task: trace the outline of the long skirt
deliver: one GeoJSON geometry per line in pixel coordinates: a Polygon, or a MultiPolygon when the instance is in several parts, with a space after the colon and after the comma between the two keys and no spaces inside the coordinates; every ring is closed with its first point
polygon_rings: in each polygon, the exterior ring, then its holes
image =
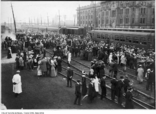
{"type": "Polygon", "coordinates": [[[143,75],[139,75],[138,74],[137,79],[139,82],[143,82],[143,75]]]}
{"type": "Polygon", "coordinates": [[[54,67],[52,65],[51,69],[51,73],[50,76],[52,77],[56,77],[56,71],[54,67]]]}

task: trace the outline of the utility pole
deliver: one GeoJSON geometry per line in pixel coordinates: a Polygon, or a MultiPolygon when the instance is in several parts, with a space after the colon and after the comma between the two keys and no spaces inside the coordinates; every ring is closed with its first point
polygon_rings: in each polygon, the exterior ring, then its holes
{"type": "Polygon", "coordinates": [[[59,16],[58,14],[59,18],[59,28],[60,26],[60,9],[59,12],[59,16]]]}
{"type": "Polygon", "coordinates": [[[41,26],[42,24],[42,16],[41,18],[41,26]]]}
{"type": "Polygon", "coordinates": [[[79,27],[80,25],[80,4],[79,6],[79,27]]]}
{"type": "Polygon", "coordinates": [[[49,27],[49,18],[47,13],[47,23],[49,27]]]}
{"type": "Polygon", "coordinates": [[[64,15],[64,27],[65,25],[66,15],[64,15]]]}
{"type": "Polygon", "coordinates": [[[76,15],[74,13],[74,27],[75,25],[75,19],[76,15]]]}
{"type": "Polygon", "coordinates": [[[97,21],[96,10],[96,0],[95,2],[95,27],[97,27],[97,21]]]}

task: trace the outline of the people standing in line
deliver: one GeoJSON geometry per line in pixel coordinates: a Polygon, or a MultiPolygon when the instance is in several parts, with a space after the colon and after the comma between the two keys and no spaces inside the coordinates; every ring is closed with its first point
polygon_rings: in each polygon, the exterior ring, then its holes
{"type": "Polygon", "coordinates": [[[132,93],[133,89],[129,87],[125,95],[125,102],[126,100],[125,104],[125,108],[128,109],[134,109],[133,100],[132,101],[133,97],[132,93]]]}
{"type": "Polygon", "coordinates": [[[106,98],[106,92],[107,94],[106,89],[106,76],[103,76],[100,81],[101,91],[101,99],[102,101],[103,97],[106,98]]]}
{"type": "Polygon", "coordinates": [[[17,70],[15,75],[14,75],[12,79],[13,87],[13,92],[15,93],[15,97],[16,97],[20,94],[22,93],[22,86],[21,77],[19,73],[21,72],[18,70],[17,70]]]}
{"type": "Polygon", "coordinates": [[[87,94],[87,90],[86,79],[86,75],[85,71],[82,71],[82,96],[85,96],[87,94]]]}
{"type": "Polygon", "coordinates": [[[7,58],[8,59],[12,58],[12,52],[11,47],[8,47],[7,58]]]}
{"type": "Polygon", "coordinates": [[[75,103],[76,105],[78,100],[78,105],[82,106],[80,105],[82,105],[81,102],[81,94],[82,96],[81,89],[81,85],[80,80],[77,80],[75,87],[75,96],[74,105],[75,103]]]}
{"type": "Polygon", "coordinates": [[[72,87],[72,80],[74,73],[72,69],[71,70],[70,65],[67,69],[67,87],[70,87],[68,86],[72,87]]]}
{"type": "Polygon", "coordinates": [[[144,68],[143,70],[142,65],[139,65],[139,68],[137,70],[137,80],[139,83],[140,85],[143,81],[144,73],[144,68]]]}

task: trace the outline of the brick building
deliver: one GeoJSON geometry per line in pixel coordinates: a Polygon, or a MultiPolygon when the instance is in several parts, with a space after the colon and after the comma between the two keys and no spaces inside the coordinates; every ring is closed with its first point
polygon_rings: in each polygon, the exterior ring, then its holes
{"type": "Polygon", "coordinates": [[[154,28],[155,26],[155,1],[153,0],[151,1],[104,1],[97,3],[93,3],[93,1],[90,5],[77,8],[77,23],[79,26],[96,27],[100,28],[104,27],[123,28],[154,28]]]}

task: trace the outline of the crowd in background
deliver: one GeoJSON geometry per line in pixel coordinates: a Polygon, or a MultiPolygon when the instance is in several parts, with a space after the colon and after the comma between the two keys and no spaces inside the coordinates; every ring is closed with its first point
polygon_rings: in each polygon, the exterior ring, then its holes
{"type": "MultiPolygon", "coordinates": [[[[70,67],[71,56],[75,57],[79,57],[83,60],[91,61],[91,64],[89,74],[89,78],[92,80],[89,85],[89,92],[88,94],[91,102],[94,96],[91,92],[93,87],[93,83],[95,84],[100,83],[96,80],[100,79],[101,83],[102,93],[101,99],[106,96],[106,91],[105,76],[104,78],[105,72],[104,68],[109,65],[109,76],[114,78],[111,81],[111,97],[113,101],[117,95],[118,99],[118,103],[121,104],[122,102],[121,97],[123,93],[130,92],[133,90],[130,88],[130,81],[125,73],[125,77],[121,76],[119,80],[116,79],[119,67],[120,65],[123,69],[123,72],[126,72],[127,67],[135,70],[137,75],[137,79],[141,84],[144,78],[149,79],[148,84],[146,89],[152,89],[151,83],[154,84],[153,75],[154,71],[155,73],[154,64],[155,66],[154,59],[155,54],[154,51],[146,51],[145,49],[135,48],[134,46],[130,46],[122,44],[121,45],[113,43],[101,41],[102,42],[96,42],[91,40],[88,35],[84,37],[77,35],[66,35],[55,33],[50,33],[45,35],[39,34],[29,33],[23,36],[18,36],[16,41],[12,40],[8,36],[2,44],[2,49],[8,49],[8,58],[11,58],[11,53],[16,53],[16,68],[22,70],[26,69],[30,70],[34,70],[35,66],[37,69],[37,76],[47,76],[56,77],[58,72],[62,71],[62,58],[68,58],[68,62],[70,67]],[[50,57],[46,57],[46,49],[52,49],[53,53],[50,57]],[[124,92],[120,92],[122,88],[124,88],[124,92]],[[149,77],[148,73],[153,76],[149,77]]],[[[128,94],[128,99],[131,99],[131,94],[128,94]]],[[[95,89],[97,93],[100,90],[95,89]]],[[[84,73],[83,71],[83,75],[87,75],[84,73]]],[[[82,82],[85,80],[83,78],[82,82]]]]}

